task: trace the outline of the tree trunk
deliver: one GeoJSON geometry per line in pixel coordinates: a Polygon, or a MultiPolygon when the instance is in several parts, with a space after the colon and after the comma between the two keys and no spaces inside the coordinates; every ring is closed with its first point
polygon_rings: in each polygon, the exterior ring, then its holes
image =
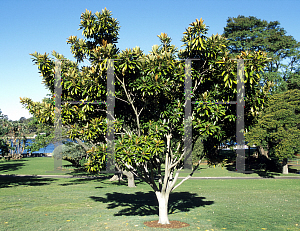
{"type": "Polygon", "coordinates": [[[170,224],[168,217],[168,206],[169,194],[167,193],[155,192],[156,194],[159,206],[159,219],[158,223],[163,224],[170,224]]]}
{"type": "Polygon", "coordinates": [[[122,174],[115,174],[114,176],[109,179],[109,181],[124,181],[122,178],[122,174]]]}
{"type": "Polygon", "coordinates": [[[123,172],[123,173],[126,177],[127,175],[128,181],[128,187],[136,187],[135,184],[134,180],[134,176],[132,172],[124,171],[123,172]]]}
{"type": "Polygon", "coordinates": [[[286,159],[283,160],[283,165],[282,174],[288,174],[288,160],[286,159]]]}
{"type": "Polygon", "coordinates": [[[116,163],[115,167],[115,171],[116,170],[120,172],[122,173],[115,173],[113,177],[109,179],[111,180],[108,181],[120,181],[118,182],[123,181],[124,181],[122,178],[123,174],[123,170],[122,172],[120,168],[116,163]]]}
{"type": "Polygon", "coordinates": [[[268,155],[268,151],[265,151],[263,147],[261,146],[258,147],[261,154],[262,155],[266,157],[268,159],[269,159],[268,155]]]}

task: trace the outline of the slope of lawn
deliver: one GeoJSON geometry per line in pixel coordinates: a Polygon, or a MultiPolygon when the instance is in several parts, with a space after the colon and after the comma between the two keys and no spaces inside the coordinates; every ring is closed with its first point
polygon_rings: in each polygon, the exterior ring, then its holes
{"type": "MultiPolygon", "coordinates": [[[[83,172],[76,172],[73,167],[70,167],[70,163],[66,161],[62,161],[63,168],[62,171],[54,171],[54,160],[49,157],[34,157],[30,158],[24,158],[20,160],[8,161],[0,161],[0,174],[18,174],[41,175],[90,175],[83,172]]],[[[299,176],[299,166],[291,166],[289,175],[284,175],[280,173],[276,172],[262,171],[257,170],[250,174],[246,174],[235,172],[235,164],[229,164],[223,167],[220,166],[210,167],[206,164],[201,164],[197,171],[194,173],[193,177],[225,177],[223,176],[232,177],[255,177],[259,176],[263,177],[286,176],[299,176]]],[[[182,171],[179,176],[186,176],[192,171],[182,171]]]]}
{"type": "MultiPolygon", "coordinates": [[[[73,179],[13,177],[0,177],[0,230],[81,230],[157,230],[145,226],[144,221],[158,220],[157,205],[154,193],[148,185],[136,181],[137,188],[130,188],[126,186],[126,182],[120,184],[110,182],[106,179],[73,179]]],[[[170,197],[169,208],[169,219],[182,221],[191,225],[181,230],[283,230],[299,230],[300,224],[300,212],[299,208],[300,200],[299,194],[300,188],[300,179],[294,179],[223,180],[188,180],[173,192],[170,197]]]]}

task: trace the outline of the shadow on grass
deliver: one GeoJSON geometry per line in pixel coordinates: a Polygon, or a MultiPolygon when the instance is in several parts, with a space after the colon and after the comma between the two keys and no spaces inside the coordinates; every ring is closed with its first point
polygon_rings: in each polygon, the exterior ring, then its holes
{"type": "MultiPolygon", "coordinates": [[[[250,174],[258,174],[260,177],[265,178],[275,178],[273,177],[278,176],[281,174],[278,172],[272,171],[261,169],[257,166],[253,166],[249,167],[246,167],[246,171],[251,171],[254,173],[243,173],[250,176],[252,175],[250,174]]],[[[236,164],[234,163],[226,166],[226,169],[229,171],[236,172],[236,164]]]]}
{"type": "Polygon", "coordinates": [[[5,173],[11,171],[15,171],[21,169],[24,165],[25,167],[25,161],[29,161],[27,160],[9,160],[11,161],[6,161],[0,162],[0,173],[5,173]]]}
{"type": "Polygon", "coordinates": [[[300,174],[300,168],[297,166],[289,165],[288,168],[289,173],[291,173],[300,174]]]}
{"type": "Polygon", "coordinates": [[[4,188],[20,186],[39,186],[48,185],[52,182],[56,180],[55,179],[47,178],[33,177],[15,176],[0,176],[0,188],[4,188]]]}
{"type": "MultiPolygon", "coordinates": [[[[83,178],[77,179],[79,178],[72,180],[71,180],[67,183],[60,184],[58,185],[64,186],[75,185],[80,184],[84,184],[92,182],[96,182],[103,183],[103,181],[107,180],[106,179],[102,179],[92,178],[88,179],[90,178],[83,178]]],[[[99,186],[101,187],[95,187],[98,188],[105,188],[103,187],[99,186]]]]}
{"type": "MultiPolygon", "coordinates": [[[[115,214],[113,216],[123,216],[121,215],[129,216],[133,216],[158,215],[158,204],[157,199],[154,192],[146,192],[148,193],[140,192],[136,192],[133,194],[128,194],[122,193],[115,192],[111,193],[106,193],[106,198],[102,197],[98,197],[92,196],[90,198],[97,202],[108,203],[107,209],[112,209],[118,207],[125,207],[115,214]]],[[[175,192],[170,194],[169,203],[169,213],[186,212],[194,208],[199,207],[205,207],[206,205],[210,205],[214,203],[213,201],[204,201],[205,197],[198,197],[196,193],[184,192],[175,192]]]]}
{"type": "MultiPolygon", "coordinates": [[[[108,185],[123,186],[127,186],[128,184],[126,177],[125,180],[121,181],[109,181],[109,179],[113,176],[111,175],[103,175],[102,178],[92,178],[94,177],[88,178],[76,178],[72,180],[71,180],[67,183],[63,183],[58,185],[65,186],[81,184],[85,184],[91,182],[96,182],[100,183],[104,185],[108,185]]],[[[135,185],[143,184],[144,183],[143,181],[139,179],[135,179],[135,185]]],[[[94,187],[97,188],[105,188],[101,186],[97,186],[99,187],[94,187]]],[[[99,177],[98,175],[97,177],[99,177]]]]}
{"type": "MultiPolygon", "coordinates": [[[[110,184],[117,186],[128,186],[128,180],[126,176],[123,176],[123,180],[109,181],[110,178],[106,179],[108,180],[102,183],[106,184],[108,184],[112,185],[110,184]]],[[[137,186],[141,184],[145,184],[145,182],[143,180],[135,178],[134,181],[135,185],[137,186]]]]}

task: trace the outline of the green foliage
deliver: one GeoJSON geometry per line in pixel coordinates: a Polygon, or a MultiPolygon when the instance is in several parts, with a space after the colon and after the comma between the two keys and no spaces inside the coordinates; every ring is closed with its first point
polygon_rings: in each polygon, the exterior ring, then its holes
{"type": "MultiPolygon", "coordinates": [[[[97,12],[93,14],[89,11],[82,13],[80,27],[83,31],[83,40],[72,35],[67,41],[77,62],[70,61],[63,56],[53,51],[52,56],[58,59],[65,58],[61,65],[62,91],[62,101],[105,101],[108,93],[107,82],[108,59],[119,59],[114,62],[115,86],[115,108],[113,117],[114,123],[116,146],[116,156],[118,164],[124,168],[134,167],[138,173],[145,177],[148,173],[144,169],[150,167],[150,172],[160,167],[168,158],[173,170],[182,168],[183,164],[182,157],[184,152],[185,100],[185,71],[191,69],[193,86],[191,90],[192,100],[199,101],[192,108],[193,144],[200,137],[210,137],[219,142],[233,136],[225,123],[229,122],[231,126],[235,126],[235,111],[231,108],[223,105],[212,103],[203,103],[203,101],[225,101],[232,100],[236,93],[236,62],[232,60],[227,47],[227,40],[219,35],[207,36],[207,28],[202,19],[190,24],[183,36],[184,49],[179,51],[171,42],[171,38],[165,33],[158,35],[161,44],[153,46],[151,51],[147,56],[137,47],[125,50],[120,52],[116,46],[119,30],[118,22],[106,8],[101,13],[97,12]],[[199,59],[199,61],[193,61],[191,67],[176,59],[199,59]],[[79,67],[83,60],[87,61],[92,65],[79,67]],[[172,140],[168,144],[167,136],[172,140]]],[[[89,172],[96,172],[105,167],[106,155],[107,110],[105,104],[74,104],[64,103],[61,109],[62,125],[66,128],[68,137],[92,142],[94,148],[87,149],[88,159],[85,165],[89,172]]],[[[235,58],[251,59],[245,62],[246,105],[245,112],[248,127],[252,124],[257,113],[262,108],[268,91],[267,87],[262,88],[259,84],[261,72],[268,61],[266,54],[260,51],[253,52],[243,52],[235,58]]],[[[53,126],[54,122],[54,109],[53,98],[37,103],[27,98],[22,98],[21,103],[33,114],[38,118],[39,122],[53,126]]],[[[40,54],[36,52],[31,55],[43,78],[43,82],[54,98],[54,61],[46,54],[40,54]]]]}
{"type": "Polygon", "coordinates": [[[55,158],[62,158],[62,159],[70,162],[73,166],[78,167],[84,167],[85,161],[87,154],[84,148],[80,145],[76,143],[72,142],[68,142],[64,144],[59,148],[58,147],[53,151],[52,156],[55,158]],[[61,150],[61,153],[59,153],[59,150],[61,150]]]}
{"type": "Polygon", "coordinates": [[[251,145],[262,146],[269,150],[270,157],[276,160],[281,161],[287,158],[293,158],[295,154],[299,153],[300,149],[299,141],[300,139],[300,91],[296,89],[282,93],[273,95],[269,100],[268,105],[260,116],[258,122],[246,135],[246,139],[251,145]]]}
{"type": "Polygon", "coordinates": [[[193,146],[192,155],[192,161],[193,163],[197,163],[199,159],[202,159],[205,155],[204,150],[203,139],[202,137],[198,137],[198,138],[193,146]]]}
{"type": "Polygon", "coordinates": [[[129,134],[122,135],[120,139],[116,142],[116,160],[124,164],[124,168],[126,168],[126,162],[135,168],[138,168],[141,163],[147,163],[152,165],[153,169],[157,169],[158,165],[157,160],[162,158],[165,150],[164,146],[163,135],[163,131],[166,129],[162,126],[159,126],[155,123],[149,122],[147,127],[149,128],[148,133],[139,136],[133,133],[129,134]]]}
{"type": "Polygon", "coordinates": [[[228,41],[228,47],[232,54],[237,54],[243,51],[265,51],[272,60],[265,68],[264,78],[263,79],[264,81],[268,80],[273,82],[272,93],[285,91],[292,88],[287,86],[289,81],[294,82],[296,77],[298,83],[299,81],[299,75],[295,76],[299,67],[300,58],[300,43],[295,40],[292,36],[286,35],[286,31],[281,27],[279,21],[274,21],[268,22],[252,16],[247,17],[243,16],[236,17],[232,17],[228,18],[226,27],[224,29],[224,35],[228,41]]]}
{"type": "Polygon", "coordinates": [[[0,151],[2,156],[5,156],[9,151],[9,145],[7,141],[6,135],[8,134],[9,130],[9,126],[8,117],[5,115],[3,115],[1,109],[0,112],[0,151]]]}
{"type": "Polygon", "coordinates": [[[84,167],[86,168],[87,172],[92,173],[97,173],[101,170],[105,169],[106,165],[107,147],[107,145],[102,143],[96,147],[92,147],[89,151],[86,152],[90,155],[88,155],[88,160],[85,164],[84,162],[84,167]]]}

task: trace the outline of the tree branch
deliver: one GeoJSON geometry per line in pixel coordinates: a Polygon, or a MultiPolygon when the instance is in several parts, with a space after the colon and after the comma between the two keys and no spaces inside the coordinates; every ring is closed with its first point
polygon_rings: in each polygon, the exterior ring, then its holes
{"type": "MultiPolygon", "coordinates": [[[[189,175],[190,176],[188,176],[185,178],[170,191],[172,191],[176,189],[178,187],[185,181],[192,177],[193,174],[200,164],[202,160],[203,159],[200,159],[197,165],[189,175]]],[[[177,174],[178,171],[178,176],[179,174],[179,173],[182,168],[181,166],[181,169],[177,171],[176,174],[177,174]]]]}

